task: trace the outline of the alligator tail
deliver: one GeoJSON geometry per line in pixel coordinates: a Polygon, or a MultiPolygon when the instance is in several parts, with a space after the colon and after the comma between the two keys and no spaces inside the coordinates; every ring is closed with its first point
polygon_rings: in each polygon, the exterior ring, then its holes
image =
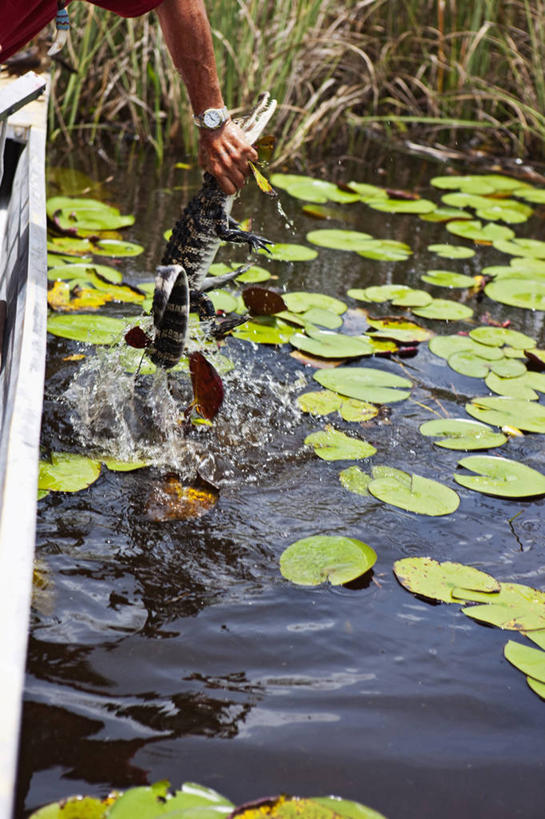
{"type": "Polygon", "coordinates": [[[149,351],[149,357],[155,365],[167,369],[174,367],[180,359],[186,346],[188,331],[190,294],[186,270],[180,265],[157,267],[157,276],[152,309],[155,329],[155,336],[152,346],[149,351]]]}

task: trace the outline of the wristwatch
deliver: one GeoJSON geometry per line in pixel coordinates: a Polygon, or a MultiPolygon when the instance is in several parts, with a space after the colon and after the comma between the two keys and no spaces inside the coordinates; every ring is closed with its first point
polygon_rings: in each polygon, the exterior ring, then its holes
{"type": "Polygon", "coordinates": [[[215,130],[221,127],[230,117],[226,106],[222,108],[208,108],[203,113],[194,116],[194,123],[200,128],[211,130],[215,130]]]}

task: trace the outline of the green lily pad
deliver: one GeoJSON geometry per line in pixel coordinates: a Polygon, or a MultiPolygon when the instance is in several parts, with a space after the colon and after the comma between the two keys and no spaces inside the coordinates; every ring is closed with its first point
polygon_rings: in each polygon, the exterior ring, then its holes
{"type": "Polygon", "coordinates": [[[357,299],[370,302],[381,303],[404,295],[413,290],[409,286],[401,284],[391,284],[389,285],[383,285],[371,286],[363,290],[349,290],[348,295],[357,299]]]}
{"type": "Polygon", "coordinates": [[[392,305],[398,307],[423,307],[431,303],[433,299],[427,291],[409,288],[408,291],[392,300],[392,305]]]}
{"type": "Polygon", "coordinates": [[[435,203],[430,200],[422,199],[411,200],[391,198],[386,199],[382,197],[376,199],[367,200],[367,205],[375,210],[391,213],[424,214],[434,211],[437,207],[435,203]]]}
{"type": "Polygon", "coordinates": [[[314,535],[297,541],[289,546],[282,554],[280,560],[280,571],[285,578],[296,584],[313,586],[328,581],[333,585],[339,585],[352,581],[372,568],[377,558],[375,551],[368,545],[356,539],[339,536],[314,535]]]}
{"type": "Polygon", "coordinates": [[[233,331],[231,335],[239,339],[256,343],[265,344],[281,344],[289,342],[295,330],[283,321],[270,317],[260,317],[262,318],[247,322],[233,331]]]}
{"type": "Polygon", "coordinates": [[[100,461],[95,460],[73,453],[52,453],[50,462],[46,461],[40,461],[38,486],[39,490],[70,492],[76,492],[88,487],[98,479],[101,469],[100,461]]]}
{"type": "Polygon", "coordinates": [[[496,188],[482,175],[453,175],[451,176],[440,176],[434,177],[429,181],[433,186],[442,189],[463,191],[468,193],[484,195],[494,193],[496,188]]]}
{"type": "Polygon", "coordinates": [[[533,212],[532,208],[514,200],[502,200],[492,199],[489,204],[479,207],[476,211],[476,215],[481,219],[489,221],[503,221],[512,224],[519,224],[525,222],[533,212]]]}
{"type": "Polygon", "coordinates": [[[273,260],[290,262],[303,261],[309,261],[315,259],[318,255],[317,251],[310,247],[298,244],[282,243],[277,243],[272,245],[267,245],[269,253],[261,248],[258,252],[262,255],[264,255],[273,260]]]}
{"type": "Polygon", "coordinates": [[[323,203],[329,201],[349,203],[359,201],[360,197],[357,192],[352,193],[343,190],[333,183],[303,175],[273,173],[269,179],[273,186],[284,190],[293,197],[310,202],[323,203]]]}
{"type": "Polygon", "coordinates": [[[450,300],[442,299],[434,299],[429,305],[419,308],[413,308],[412,312],[417,316],[429,319],[453,321],[457,321],[469,319],[473,314],[473,310],[465,305],[450,300]]]}
{"type": "Polygon", "coordinates": [[[47,329],[52,335],[92,344],[105,345],[114,343],[120,340],[126,329],[126,320],[112,317],[93,314],[80,314],[74,315],[56,314],[50,316],[47,323],[47,329]]]}
{"type": "Polygon", "coordinates": [[[100,239],[92,244],[92,253],[99,255],[104,255],[114,257],[131,257],[139,255],[145,250],[141,245],[135,243],[113,239],[100,239]]]}
{"type": "Polygon", "coordinates": [[[513,191],[513,195],[526,201],[536,204],[545,204],[545,189],[536,189],[528,187],[529,188],[518,188],[513,191]]]}
{"type": "Polygon", "coordinates": [[[53,281],[58,279],[71,280],[75,279],[84,281],[88,281],[89,271],[99,274],[112,283],[117,284],[122,281],[122,273],[116,269],[110,266],[91,263],[72,263],[54,266],[48,272],[48,279],[53,281]]]}
{"type": "Polygon", "coordinates": [[[372,445],[365,441],[351,437],[342,432],[335,430],[332,426],[327,426],[324,430],[308,435],[303,443],[313,446],[316,454],[324,460],[332,461],[337,460],[350,460],[367,458],[375,454],[377,450],[372,445]]]}
{"type": "Polygon", "coordinates": [[[485,288],[485,292],[487,296],[495,301],[512,306],[521,308],[541,311],[545,310],[545,282],[523,278],[499,278],[487,284],[485,288]]]}
{"type": "Polygon", "coordinates": [[[397,560],[394,564],[393,571],[401,585],[412,593],[428,598],[448,603],[458,602],[453,597],[452,593],[454,589],[466,589],[489,593],[499,591],[500,585],[493,577],[484,572],[469,566],[458,563],[447,561],[440,563],[428,557],[416,557],[397,560]]]}
{"type": "Polygon", "coordinates": [[[506,345],[522,350],[529,349],[536,346],[536,341],[529,336],[513,329],[500,327],[485,326],[476,328],[470,331],[470,337],[481,344],[489,346],[498,347],[506,345]]]}
{"type": "Polygon", "coordinates": [[[503,354],[498,348],[494,348],[477,342],[468,335],[456,335],[436,336],[430,340],[428,347],[432,353],[442,358],[448,359],[455,353],[462,351],[468,351],[481,358],[489,360],[498,360],[503,358],[503,354]]]}
{"type": "Polygon", "coordinates": [[[317,416],[324,416],[330,414],[335,411],[339,410],[343,399],[340,395],[329,390],[321,390],[319,391],[308,392],[298,396],[297,403],[302,411],[317,416]]]}
{"type": "MultiPolygon", "coordinates": [[[[482,603],[483,605],[468,606],[462,609],[463,613],[476,620],[504,629],[528,632],[545,628],[545,594],[528,586],[511,583],[501,583],[499,592],[485,595],[478,592],[463,594],[462,599],[482,603]]],[[[458,590],[454,590],[453,597],[457,597],[458,590]]]]}
{"type": "Polygon", "coordinates": [[[496,249],[511,255],[541,259],[545,259],[545,241],[528,238],[515,238],[511,236],[512,241],[508,241],[508,237],[498,237],[493,243],[496,249]]]}
{"type": "Polygon", "coordinates": [[[464,191],[461,191],[442,195],[442,201],[445,205],[464,208],[468,207],[471,208],[476,209],[487,206],[490,200],[488,200],[485,196],[464,191]]]}
{"type": "Polygon", "coordinates": [[[372,471],[373,479],[368,486],[368,491],[379,500],[405,510],[430,516],[440,516],[449,514],[455,511],[459,504],[459,498],[456,492],[448,487],[436,481],[411,473],[402,473],[399,469],[393,474],[383,477],[375,478],[375,470],[372,471]]]}
{"type": "Polygon", "coordinates": [[[346,311],[347,307],[343,302],[335,298],[325,294],[301,291],[296,291],[283,294],[284,301],[289,310],[295,313],[304,313],[309,310],[316,308],[322,310],[327,310],[335,314],[340,315],[346,311]]]}
{"type": "Polygon", "coordinates": [[[498,242],[508,240],[513,238],[515,234],[510,228],[493,223],[488,223],[483,226],[482,222],[477,220],[454,220],[446,223],[446,229],[453,234],[471,240],[478,242],[491,243],[496,247],[498,242]]]}
{"type": "Polygon", "coordinates": [[[531,690],[543,699],[545,699],[545,684],[532,678],[527,676],[526,680],[531,690]]]}
{"type": "Polygon", "coordinates": [[[475,283],[474,278],[466,275],[444,270],[429,270],[419,278],[426,282],[438,286],[453,288],[467,288],[472,287],[475,283]]]}
{"type": "Polygon", "coordinates": [[[90,797],[72,796],[57,802],[46,805],[31,814],[30,819],[106,819],[110,805],[111,800],[107,799],[103,801],[97,798],[90,797]]]}
{"type": "Polygon", "coordinates": [[[52,253],[63,254],[68,254],[72,256],[91,255],[94,251],[94,247],[88,239],[77,238],[62,236],[64,237],[56,237],[52,238],[47,241],[47,250],[52,253]]]}
{"type": "Polygon", "coordinates": [[[322,370],[314,373],[313,378],[324,387],[346,396],[380,404],[385,403],[392,403],[404,400],[409,397],[412,384],[408,379],[377,369],[369,368],[339,367],[332,370],[322,370]]]}
{"type": "Polygon", "coordinates": [[[431,252],[433,252],[443,258],[456,259],[461,259],[470,258],[475,255],[475,251],[473,249],[463,246],[447,244],[430,244],[427,249],[431,252]]]}
{"type": "Polygon", "coordinates": [[[344,421],[362,423],[370,420],[378,414],[378,409],[374,404],[354,398],[343,398],[339,412],[344,421]]]}
{"type": "Polygon", "coordinates": [[[482,493],[506,497],[530,497],[545,494],[545,475],[521,463],[500,457],[482,455],[480,456],[469,456],[459,461],[458,465],[478,474],[474,476],[460,475],[454,475],[454,480],[459,484],[465,487],[482,493]]]}
{"type": "Polygon", "coordinates": [[[373,347],[364,337],[350,336],[326,330],[312,330],[308,326],[306,335],[297,332],[291,336],[290,343],[295,347],[311,355],[323,358],[339,359],[366,356],[374,353],[373,347]]]}
{"type": "Polygon", "coordinates": [[[317,325],[331,330],[336,329],[342,326],[343,320],[338,314],[326,309],[314,307],[300,314],[298,314],[300,319],[302,319],[305,325],[309,323],[313,325],[317,325]]]}
{"type": "Polygon", "coordinates": [[[545,393],[545,373],[525,372],[519,376],[505,377],[501,377],[492,371],[487,377],[485,381],[487,386],[491,391],[503,396],[510,396],[514,398],[533,401],[539,397],[536,391],[545,393]]]}
{"type": "Polygon", "coordinates": [[[374,200],[378,198],[387,198],[388,195],[386,190],[377,186],[370,184],[352,181],[347,185],[353,191],[357,192],[361,201],[374,200]]]}
{"type": "Polygon", "coordinates": [[[236,299],[232,294],[225,290],[221,289],[214,289],[207,292],[208,296],[212,302],[215,311],[224,311],[225,313],[236,312],[238,304],[236,299]]]}
{"type": "MultiPolygon", "coordinates": [[[[266,269],[260,266],[254,265],[245,272],[236,277],[236,282],[249,283],[257,283],[269,280],[272,276],[266,269]]],[[[210,267],[208,273],[211,276],[220,276],[231,272],[241,265],[233,265],[222,263],[213,263],[210,267]]]]}
{"type": "Polygon", "coordinates": [[[368,487],[372,479],[371,475],[362,471],[359,466],[353,466],[341,471],[339,476],[340,482],[348,491],[367,497],[369,496],[368,487]]]}
{"type": "Polygon", "coordinates": [[[88,207],[80,207],[74,208],[70,205],[54,210],[52,217],[60,228],[64,230],[69,230],[73,228],[78,232],[82,230],[96,232],[107,230],[117,230],[134,224],[134,215],[122,215],[117,208],[107,207],[103,209],[88,207]]]}
{"type": "Polygon", "coordinates": [[[420,215],[419,218],[424,221],[431,222],[446,222],[454,220],[461,220],[465,219],[470,220],[474,217],[469,212],[459,208],[455,208],[444,206],[438,206],[435,211],[425,214],[420,215]]]}
{"type": "Polygon", "coordinates": [[[372,238],[369,234],[353,230],[335,229],[321,229],[309,232],[306,236],[307,241],[311,242],[320,246],[339,250],[352,251],[357,251],[363,249],[372,238]]]}
{"type": "Polygon", "coordinates": [[[184,784],[183,789],[173,794],[168,793],[168,782],[161,782],[148,787],[138,787],[129,789],[117,799],[108,814],[108,819],[159,819],[163,816],[167,817],[198,816],[204,819],[219,819],[233,810],[233,804],[212,790],[210,796],[206,797],[202,786],[194,786],[190,783],[184,784]]]}
{"type": "Polygon", "coordinates": [[[504,359],[491,363],[490,366],[491,372],[502,378],[515,378],[527,372],[526,365],[520,360],[513,358],[504,358],[504,359]]]}
{"type": "Polygon", "coordinates": [[[340,816],[346,819],[387,819],[383,815],[360,803],[346,800],[335,797],[313,797],[312,801],[323,807],[330,809],[336,816],[340,816]]]}
{"type": "Polygon", "coordinates": [[[483,422],[499,427],[511,426],[524,431],[538,433],[545,433],[545,407],[535,402],[500,396],[486,396],[472,399],[472,402],[466,404],[465,408],[469,415],[483,422]]]}
{"type": "Polygon", "coordinates": [[[425,341],[433,337],[433,331],[429,330],[414,322],[404,317],[392,316],[377,318],[368,316],[367,321],[370,326],[374,328],[377,332],[367,334],[375,338],[388,338],[393,339],[402,343],[409,343],[425,341]]]}
{"type": "Polygon", "coordinates": [[[491,362],[477,355],[473,350],[467,349],[463,349],[450,355],[447,360],[450,367],[456,372],[469,377],[480,378],[485,378],[490,370],[491,362]]]}
{"type": "Polygon", "coordinates": [[[434,441],[434,445],[453,450],[476,450],[493,448],[500,446],[506,442],[507,438],[504,434],[495,432],[488,425],[466,419],[439,419],[426,422],[420,426],[420,433],[426,436],[446,436],[434,441]]]}
{"type": "Polygon", "coordinates": [[[395,240],[383,240],[375,239],[367,242],[363,248],[357,251],[358,255],[379,261],[403,261],[409,258],[412,253],[412,249],[406,243],[395,240]]]}
{"type": "Polygon", "coordinates": [[[110,471],[123,472],[134,471],[149,466],[151,462],[141,460],[129,461],[125,461],[112,458],[102,458],[102,462],[110,471]]]}
{"type": "Polygon", "coordinates": [[[517,642],[509,640],[504,649],[504,655],[507,660],[519,670],[525,674],[538,681],[545,684],[545,651],[527,646],[517,642]]]}

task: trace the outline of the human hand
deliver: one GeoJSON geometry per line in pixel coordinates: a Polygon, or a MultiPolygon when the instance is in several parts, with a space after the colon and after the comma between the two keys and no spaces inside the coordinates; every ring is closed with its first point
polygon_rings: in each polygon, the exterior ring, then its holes
{"type": "Polygon", "coordinates": [[[242,129],[232,120],[228,120],[222,127],[216,130],[199,129],[199,151],[198,156],[200,166],[214,176],[225,194],[232,195],[243,186],[245,178],[249,172],[249,161],[255,162],[258,157],[256,150],[249,144],[242,129]]]}

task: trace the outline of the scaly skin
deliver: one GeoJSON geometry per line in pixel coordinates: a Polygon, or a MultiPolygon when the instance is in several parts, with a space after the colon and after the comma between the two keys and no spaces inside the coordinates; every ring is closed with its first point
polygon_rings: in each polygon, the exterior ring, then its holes
{"type": "MultiPolygon", "coordinates": [[[[203,319],[215,316],[210,300],[203,292],[213,286],[218,286],[240,274],[242,268],[212,282],[205,278],[222,241],[248,244],[253,252],[272,243],[263,237],[240,229],[230,214],[235,196],[224,194],[213,176],[205,172],[202,187],[185,208],[174,228],[158,271],[153,303],[155,338],[149,354],[153,363],[166,369],[173,367],[182,356],[186,341],[189,309],[197,309],[203,319]]],[[[260,137],[277,104],[265,95],[249,115],[238,122],[252,144],[260,137]]]]}

